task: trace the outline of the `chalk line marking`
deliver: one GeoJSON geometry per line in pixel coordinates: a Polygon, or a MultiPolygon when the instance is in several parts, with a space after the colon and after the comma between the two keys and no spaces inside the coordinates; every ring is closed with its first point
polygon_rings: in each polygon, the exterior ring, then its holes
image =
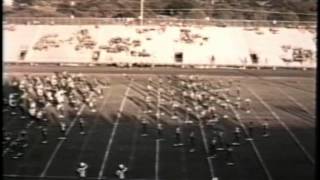
{"type": "MultiPolygon", "coordinates": [[[[56,155],[65,140],[66,139],[62,139],[62,141],[61,139],[51,155],[47,163],[46,164],[44,169],[40,175],[40,177],[42,177],[46,176],[47,171],[56,155]]],[[[77,119],[81,114],[84,109],[85,105],[83,104],[79,110],[76,116],[71,123],[66,132],[66,135],[68,135],[75,123],[77,119]]]]}
{"type": "Polygon", "coordinates": [[[101,165],[99,173],[98,178],[100,180],[103,178],[103,175],[106,163],[109,156],[110,151],[113,141],[115,134],[119,124],[119,119],[120,121],[121,114],[124,108],[127,97],[130,90],[130,85],[131,87],[132,80],[130,80],[130,82],[126,90],[125,94],[123,98],[119,109],[119,113],[117,114],[117,118],[112,130],[111,136],[107,145],[106,151],[104,156],[103,161],[101,165]]]}
{"type": "MultiPolygon", "coordinates": [[[[268,180],[273,180],[273,178],[263,159],[259,151],[254,142],[254,140],[252,141],[250,141],[250,143],[252,147],[255,152],[255,154],[256,154],[261,165],[264,170],[264,171],[267,176],[268,180]]],[[[249,135],[248,131],[241,118],[239,114],[232,105],[229,104],[229,106],[233,113],[235,114],[236,118],[239,122],[246,135],[246,136],[250,136],[249,135]]]]}
{"type": "MultiPolygon", "coordinates": [[[[88,133],[88,136],[86,136],[85,142],[82,144],[80,152],[80,155],[78,159],[80,162],[81,157],[82,159],[84,149],[85,149],[89,141],[92,134],[93,133],[91,133],[98,123],[96,122],[98,118],[98,113],[97,113],[94,120],[94,124],[93,127],[91,127],[88,133]]],[[[113,91],[109,90],[107,91],[107,95],[104,102],[103,103],[100,108],[99,111],[100,113],[102,110],[102,109],[106,104],[105,102],[108,100],[112,93],[111,92],[113,91]]]]}
{"type": "Polygon", "coordinates": [[[291,130],[280,118],[272,109],[263,99],[252,90],[248,88],[247,88],[249,92],[255,96],[259,101],[272,115],[282,126],[289,134],[292,138],[294,141],[303,152],[307,158],[311,163],[311,164],[315,164],[314,159],[301,143],[295,135],[291,130]]]}
{"type": "MultiPolygon", "coordinates": [[[[210,154],[209,153],[209,150],[207,141],[205,132],[204,131],[203,125],[201,120],[199,120],[199,124],[201,132],[202,138],[206,153],[207,153],[206,155],[210,154]]],[[[215,177],[214,170],[212,162],[210,158],[207,158],[208,163],[211,176],[211,178],[214,178],[215,177]]]]}
{"type": "MultiPolygon", "coordinates": [[[[312,113],[308,108],[299,102],[293,97],[287,93],[285,93],[282,89],[278,88],[278,90],[293,102],[299,107],[306,112],[313,118],[315,118],[315,113],[312,113]]],[[[313,122],[316,120],[312,119],[313,122]]]]}
{"type": "Polygon", "coordinates": [[[160,141],[158,138],[156,141],[156,155],[155,160],[156,158],[155,165],[155,180],[159,180],[159,164],[160,150],[160,141]]]}

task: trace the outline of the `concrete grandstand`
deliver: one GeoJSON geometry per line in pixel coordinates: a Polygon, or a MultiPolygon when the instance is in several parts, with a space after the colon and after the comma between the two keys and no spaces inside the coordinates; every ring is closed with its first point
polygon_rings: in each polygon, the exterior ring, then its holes
{"type": "Polygon", "coordinates": [[[48,25],[42,24],[36,25],[6,24],[4,30],[4,62],[9,63],[31,62],[34,63],[90,63],[105,64],[122,63],[131,65],[136,64],[171,65],[201,65],[214,67],[217,66],[232,66],[243,67],[247,66],[266,67],[293,67],[316,68],[316,63],[315,58],[316,50],[315,31],[309,28],[263,27],[240,27],[194,26],[185,26],[149,25],[142,26],[132,25],[128,26],[120,25],[48,25]]]}

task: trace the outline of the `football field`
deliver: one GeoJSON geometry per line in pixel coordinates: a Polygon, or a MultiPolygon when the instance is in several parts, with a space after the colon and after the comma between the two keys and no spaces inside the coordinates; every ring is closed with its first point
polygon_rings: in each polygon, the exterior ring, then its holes
{"type": "MultiPolygon", "coordinates": [[[[99,74],[83,73],[87,79],[94,77],[101,79],[108,79],[111,84],[97,104],[97,112],[94,113],[85,108],[75,112],[71,112],[67,119],[68,124],[67,133],[67,139],[63,140],[56,139],[60,135],[58,123],[52,123],[48,124],[48,144],[41,144],[41,131],[35,124],[28,125],[29,119],[22,119],[18,111],[14,114],[15,109],[5,108],[3,112],[3,129],[10,132],[16,133],[23,129],[27,129],[29,140],[29,144],[23,157],[19,159],[12,159],[3,148],[3,178],[8,180],[17,179],[35,180],[39,179],[66,180],[78,178],[75,170],[80,162],[86,162],[89,166],[86,179],[117,179],[115,172],[119,164],[128,166],[127,179],[154,180],[209,180],[216,176],[221,180],[297,180],[314,178],[315,156],[315,100],[316,94],[314,77],[262,76],[253,76],[248,73],[237,74],[233,76],[217,75],[199,75],[200,80],[215,85],[221,83],[230,90],[228,94],[221,93],[217,96],[224,101],[223,96],[227,96],[232,103],[236,101],[236,87],[241,87],[241,100],[250,98],[252,110],[247,113],[242,107],[238,108],[231,103],[225,108],[218,102],[214,102],[218,114],[229,116],[225,119],[220,119],[217,127],[206,123],[187,113],[184,107],[190,105],[188,101],[184,101],[181,94],[183,90],[179,85],[182,79],[187,79],[188,75],[170,74],[131,74],[125,75],[114,73],[103,73],[99,74]],[[217,130],[224,131],[224,142],[232,142],[235,127],[241,127],[241,145],[234,147],[233,154],[235,165],[230,167],[226,163],[226,152],[218,151],[216,159],[209,157],[209,148],[211,140],[217,130]],[[175,129],[181,125],[183,146],[174,148],[175,138],[175,129]],[[173,114],[170,103],[173,97],[180,105],[177,112],[178,119],[172,119],[173,114]],[[142,136],[142,129],[141,120],[144,115],[148,122],[148,136],[142,136]],[[78,122],[80,116],[84,117],[86,135],[80,135],[78,122]],[[190,152],[189,134],[193,131],[195,135],[195,152],[190,152]],[[146,101],[148,78],[152,78],[151,84],[151,101],[148,105],[146,101]],[[253,141],[246,141],[250,121],[253,123],[253,141]],[[156,126],[160,121],[163,125],[163,139],[158,138],[156,126]],[[264,121],[269,123],[269,137],[262,136],[264,121]],[[175,90],[175,95],[170,94],[170,90],[175,90]],[[193,123],[184,123],[187,118],[193,123]],[[163,89],[163,93],[158,93],[159,88],[163,89]],[[144,113],[145,109],[149,109],[150,113],[144,113]]],[[[22,72],[8,72],[8,76],[21,76],[22,72]]],[[[4,86],[4,95],[9,93],[10,89],[4,86]]],[[[41,73],[31,75],[42,75],[41,73]]]]}

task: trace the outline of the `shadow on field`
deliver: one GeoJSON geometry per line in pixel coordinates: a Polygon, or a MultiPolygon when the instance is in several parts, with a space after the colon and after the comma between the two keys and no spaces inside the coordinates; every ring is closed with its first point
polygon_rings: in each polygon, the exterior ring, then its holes
{"type": "Polygon", "coordinates": [[[273,106],[280,110],[287,113],[288,114],[290,114],[297,117],[297,118],[302,119],[306,121],[311,121],[312,117],[311,118],[309,114],[307,114],[309,113],[300,108],[294,105],[288,106],[280,105],[282,106],[277,105],[273,106]]]}

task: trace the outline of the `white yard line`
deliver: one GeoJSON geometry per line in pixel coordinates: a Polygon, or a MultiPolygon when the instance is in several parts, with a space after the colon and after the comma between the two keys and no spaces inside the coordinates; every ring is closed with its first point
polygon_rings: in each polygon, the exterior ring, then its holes
{"type": "Polygon", "coordinates": [[[314,128],[316,124],[314,123],[316,122],[312,122],[301,118],[296,116],[297,115],[292,114],[288,112],[284,112],[286,113],[290,116],[294,118],[294,120],[298,121],[305,124],[306,125],[312,128],[314,128]]]}
{"type": "MultiPolygon", "coordinates": [[[[187,169],[186,164],[187,166],[186,159],[186,155],[185,148],[180,148],[180,159],[182,163],[182,168],[181,166],[182,173],[186,176],[183,178],[188,179],[187,174],[187,169]]],[[[181,128],[182,132],[181,134],[183,134],[184,129],[184,125],[185,125],[181,118],[179,117],[178,116],[177,122],[181,128]]],[[[178,100],[180,104],[182,104],[181,101],[180,97],[179,100],[178,100]]],[[[173,114],[173,112],[170,113],[173,114]]],[[[183,139],[183,136],[182,137],[183,139]]]]}
{"type": "MultiPolygon", "coordinates": [[[[60,140],[54,151],[51,155],[50,158],[47,163],[44,169],[40,175],[40,177],[45,177],[48,170],[52,163],[52,162],[65,140],[66,139],[62,139],[61,142],[60,140]]],[[[83,111],[85,107],[85,104],[83,104],[77,113],[76,116],[71,123],[66,132],[66,135],[68,135],[75,124],[76,121],[83,111]]],[[[102,104],[99,110],[99,112],[101,112],[107,100],[107,96],[105,96],[102,104]]]]}
{"type": "MultiPolygon", "coordinates": [[[[136,150],[136,146],[139,132],[138,130],[138,126],[137,124],[139,123],[135,122],[135,129],[132,141],[131,150],[131,154],[130,152],[129,159],[128,168],[129,170],[132,166],[132,164],[134,160],[135,155],[134,157],[136,150]]],[[[140,117],[141,111],[141,109],[137,110],[140,112],[136,115],[136,117],[140,117]]]]}
{"type": "Polygon", "coordinates": [[[280,88],[277,89],[288,98],[296,105],[306,112],[312,117],[312,121],[314,122],[315,121],[314,117],[315,119],[315,113],[313,113],[305,106],[299,102],[293,97],[287,93],[286,93],[280,88]]]}
{"type": "MultiPolygon", "coordinates": [[[[295,120],[299,121],[300,121],[300,122],[305,124],[309,126],[310,127],[314,128],[315,127],[315,123],[309,122],[311,121],[306,121],[299,118],[295,120]]],[[[256,118],[257,119],[261,122],[259,122],[261,126],[262,124],[263,126],[262,120],[260,119],[262,119],[255,110],[252,110],[253,114],[256,118]]],[[[284,112],[286,113],[294,118],[298,118],[296,116],[288,112],[284,112]]]]}
{"type": "MultiPolygon", "coordinates": [[[[82,157],[83,152],[86,147],[88,142],[89,142],[90,136],[91,138],[92,133],[91,133],[96,126],[97,124],[98,115],[99,115],[97,112],[94,120],[94,126],[89,130],[88,135],[89,136],[86,136],[85,142],[82,144],[80,152],[79,159],[79,161],[82,157]]],[[[101,112],[103,107],[105,106],[107,101],[112,93],[111,92],[113,91],[109,90],[107,92],[107,96],[106,96],[104,101],[99,110],[99,112],[101,112]]]]}
{"type": "MultiPolygon", "coordinates": [[[[203,143],[205,148],[206,154],[207,155],[209,154],[209,150],[207,141],[205,132],[204,131],[203,125],[201,121],[202,120],[199,120],[199,124],[201,132],[203,143]]],[[[210,158],[207,158],[208,163],[210,172],[211,178],[214,178],[215,176],[214,172],[214,168],[212,162],[210,158]]]]}
{"type": "Polygon", "coordinates": [[[160,102],[161,94],[158,90],[157,93],[157,102],[156,113],[157,123],[159,123],[160,117],[160,102]]]}
{"type": "Polygon", "coordinates": [[[112,130],[111,136],[107,145],[105,154],[103,160],[103,161],[100,168],[98,178],[100,180],[103,178],[103,175],[106,163],[109,156],[110,151],[113,141],[116,131],[119,125],[119,121],[121,116],[121,114],[124,108],[125,104],[130,88],[130,86],[132,82],[132,80],[131,80],[126,90],[125,94],[123,98],[119,109],[119,113],[117,114],[117,118],[112,130]]]}
{"type": "Polygon", "coordinates": [[[182,162],[182,168],[181,166],[182,172],[184,176],[183,178],[186,180],[188,180],[187,169],[186,154],[185,148],[180,148],[180,159],[182,162]]]}
{"type": "MultiPolygon", "coordinates": [[[[159,180],[159,163],[160,147],[160,139],[156,139],[156,146],[155,163],[155,180],[159,180]]],[[[157,95],[157,100],[156,111],[156,115],[159,114],[159,118],[157,115],[156,118],[157,116],[156,122],[159,123],[160,117],[160,101],[161,95],[159,91],[156,91],[157,95]]],[[[136,85],[140,86],[141,85],[135,82],[136,85]]],[[[147,93],[143,94],[146,95],[146,94],[147,93]]]]}
{"type": "MultiPolygon", "coordinates": [[[[45,177],[48,169],[52,163],[52,162],[60,148],[65,140],[66,139],[63,139],[60,141],[59,142],[55,148],[48,161],[46,164],[44,169],[40,175],[40,177],[45,177]]],[[[85,105],[83,104],[79,110],[76,116],[71,123],[66,132],[66,135],[68,135],[75,123],[77,119],[81,114],[84,109],[85,105]]]]}
{"type": "Polygon", "coordinates": [[[292,138],[294,141],[303,152],[307,158],[311,163],[311,164],[315,164],[314,159],[311,155],[305,148],[298,139],[288,126],[284,123],[281,119],[272,109],[261,97],[252,90],[248,88],[247,88],[249,92],[255,96],[259,101],[272,115],[282,126],[289,134],[292,138]]]}
{"type": "Polygon", "coordinates": [[[158,138],[156,141],[156,155],[155,160],[156,158],[155,163],[155,180],[159,180],[159,165],[160,149],[160,141],[158,138]]]}
{"type": "MultiPolygon", "coordinates": [[[[250,141],[250,143],[259,161],[267,176],[268,180],[273,180],[273,178],[263,159],[259,151],[254,142],[254,140],[252,141],[250,141]]],[[[229,105],[230,108],[235,115],[246,135],[246,136],[250,136],[249,135],[248,131],[241,118],[239,114],[234,108],[232,105],[229,105]]]]}
{"type": "MultiPolygon", "coordinates": [[[[204,130],[203,125],[201,120],[199,120],[199,125],[201,132],[203,143],[205,148],[206,154],[207,156],[209,153],[208,143],[207,141],[206,134],[204,130]]],[[[212,178],[216,177],[215,176],[213,164],[210,157],[207,157],[208,165],[209,165],[209,169],[211,177],[212,178]]],[[[178,91],[181,91],[178,88],[174,87],[172,87],[178,91]]],[[[182,124],[181,120],[180,119],[179,117],[178,123],[182,124]]]]}
{"type": "Polygon", "coordinates": [[[138,137],[137,139],[138,135],[138,129],[136,126],[135,131],[133,137],[131,148],[131,152],[129,157],[129,161],[128,168],[130,169],[132,166],[133,161],[135,156],[134,157],[136,150],[136,144],[138,137]]]}

